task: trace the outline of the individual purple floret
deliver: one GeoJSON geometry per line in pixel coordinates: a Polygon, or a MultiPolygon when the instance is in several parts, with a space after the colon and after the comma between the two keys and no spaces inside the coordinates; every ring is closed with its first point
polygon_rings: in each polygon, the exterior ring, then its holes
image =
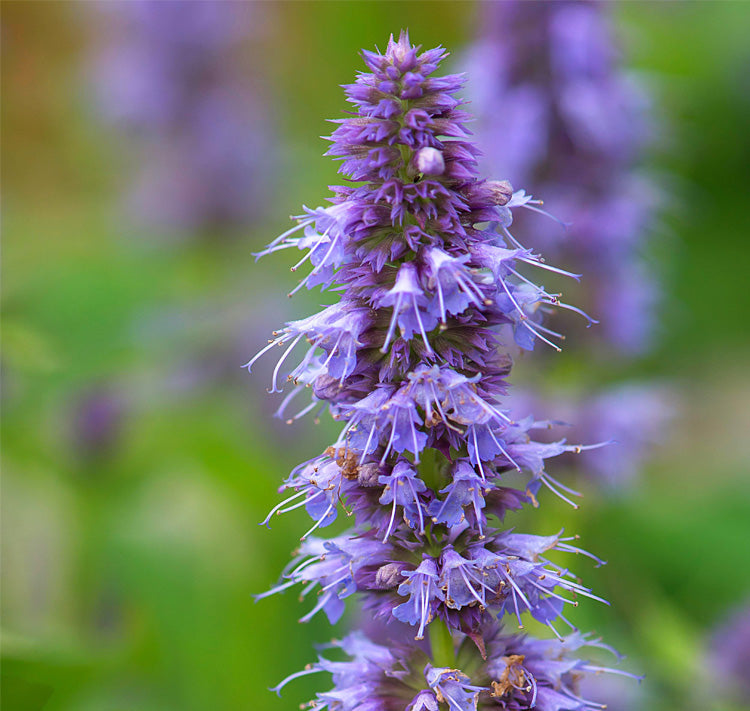
{"type": "Polygon", "coordinates": [[[111,3],[97,10],[103,21],[97,28],[105,39],[96,64],[95,82],[100,110],[110,122],[132,134],[139,167],[128,200],[129,213],[152,228],[174,233],[238,227],[258,218],[266,201],[271,168],[269,119],[258,79],[253,80],[241,72],[236,56],[246,28],[251,26],[263,9],[241,3],[181,2],[174,0],[135,0],[111,3]]]}
{"type": "Polygon", "coordinates": [[[322,612],[333,622],[341,617],[347,600],[357,594],[368,614],[368,631],[376,638],[405,639],[385,649],[357,632],[337,644],[352,660],[338,663],[323,657],[303,673],[332,672],[335,688],[311,704],[342,711],[400,709],[474,711],[480,706],[549,711],[602,708],[577,694],[578,677],[604,670],[574,657],[584,640],[567,616],[583,597],[602,601],[565,566],[565,557],[588,554],[560,532],[540,537],[501,528],[505,514],[537,501],[542,487],[569,501],[570,490],[545,470],[546,459],[586,449],[563,441],[540,442],[533,436],[548,423],[510,414],[506,402],[512,348],[554,343],[557,336],[544,325],[544,313],[556,307],[580,313],[532,282],[533,271],[566,275],[519,242],[510,229],[517,210],[537,211],[538,201],[504,181],[478,179],[474,147],[467,139],[466,115],[455,96],[462,86],[461,76],[433,76],[445,53],[442,47],[420,53],[404,33],[381,53],[362,52],[369,71],[344,88],[356,112],[336,124],[329,153],[342,161],[340,171],[353,182],[336,188],[331,207],[308,210],[261,254],[292,248],[305,253],[294,269],[311,262],[297,288],[320,286],[341,298],[315,315],[287,323],[247,365],[248,369],[268,351],[280,352],[270,383],[275,392],[292,383],[279,414],[291,422],[309,410],[327,409],[342,426],[337,440],[321,455],[295,468],[280,489],[287,495],[266,517],[303,508],[313,521],[279,583],[262,597],[296,587],[311,604],[302,621],[322,612]],[[558,639],[534,640],[505,631],[525,626],[530,617],[547,627],[558,639]],[[352,519],[351,529],[329,540],[318,537],[342,512],[352,519]],[[291,402],[307,391],[309,402],[293,416],[291,402]],[[506,485],[509,472],[524,490],[506,485]]]}

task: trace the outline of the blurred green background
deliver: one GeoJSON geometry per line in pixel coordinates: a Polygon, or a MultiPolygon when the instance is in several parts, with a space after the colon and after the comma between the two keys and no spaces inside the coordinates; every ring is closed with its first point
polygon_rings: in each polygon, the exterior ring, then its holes
{"type": "MultiPolygon", "coordinates": [[[[277,170],[267,216],[228,240],[205,238],[175,245],[137,232],[119,213],[118,200],[132,166],[128,143],[96,116],[87,88],[95,34],[88,16],[95,2],[2,2],[3,335],[2,648],[4,709],[82,711],[293,708],[329,683],[325,678],[302,679],[279,700],[266,689],[314,658],[313,643],[327,640],[332,632],[323,618],[301,626],[295,621],[306,609],[290,594],[254,603],[251,596],[273,583],[308,522],[300,512],[276,519],[271,532],[257,525],[277,499],[276,489],[291,468],[327,445],[334,427],[305,420],[288,429],[273,419],[266,373],[250,379],[239,367],[283,320],[308,314],[320,297],[313,294],[285,297],[294,280],[285,254],[254,264],[251,254],[288,227],[287,215],[324,202],[337,166],[323,155],[328,117],[339,117],[346,107],[340,87],[360,69],[359,48],[383,47],[389,34],[407,26],[414,42],[460,52],[472,38],[476,6],[468,2],[284,2],[263,4],[263,27],[254,32],[277,131],[277,170]],[[80,418],[100,405],[113,428],[94,448],[81,442],[80,418]]],[[[629,3],[616,7],[630,65],[649,79],[667,128],[650,162],[673,196],[663,215],[666,235],[657,251],[664,266],[667,297],[659,346],[634,372],[664,378],[681,392],[677,423],[633,489],[611,499],[590,490],[580,511],[566,509],[547,498],[532,524],[543,534],[562,524],[610,564],[597,570],[582,564],[586,583],[612,602],[612,608],[583,605],[573,618],[628,654],[627,668],[646,674],[639,709],[740,709],[717,690],[706,635],[750,594],[750,410],[747,248],[750,180],[750,3],[629,3]]]]}

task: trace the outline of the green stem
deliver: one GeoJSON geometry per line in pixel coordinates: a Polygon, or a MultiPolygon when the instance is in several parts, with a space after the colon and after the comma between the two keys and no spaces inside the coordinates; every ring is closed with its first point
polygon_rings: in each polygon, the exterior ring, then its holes
{"type": "Polygon", "coordinates": [[[427,448],[422,452],[421,459],[418,469],[419,475],[426,485],[436,491],[442,488],[447,482],[444,475],[444,471],[447,460],[438,450],[431,448],[427,448]]]}
{"type": "Polygon", "coordinates": [[[442,619],[436,618],[430,623],[429,632],[432,655],[432,662],[434,666],[441,667],[455,668],[456,662],[455,650],[453,640],[450,629],[442,619]]]}

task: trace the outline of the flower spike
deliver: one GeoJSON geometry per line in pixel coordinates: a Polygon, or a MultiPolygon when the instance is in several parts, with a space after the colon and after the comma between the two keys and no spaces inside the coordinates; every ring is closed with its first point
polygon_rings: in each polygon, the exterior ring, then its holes
{"type": "Polygon", "coordinates": [[[340,170],[354,183],[335,188],[334,207],[308,211],[299,221],[305,237],[288,232],[269,246],[271,252],[286,243],[305,249],[313,268],[304,284],[337,291],[341,300],[312,316],[289,323],[260,354],[277,345],[286,347],[274,370],[272,388],[284,381],[283,367],[294,385],[279,412],[308,384],[313,392],[311,407],[325,406],[344,426],[338,440],[321,455],[297,467],[282,485],[287,495],[266,517],[304,508],[313,521],[294,560],[268,595],[300,585],[303,599],[316,590],[316,600],[302,622],[322,612],[335,623],[353,595],[360,598],[381,638],[402,639],[385,647],[357,631],[333,645],[347,654],[347,662],[324,658],[278,685],[277,691],[295,677],[325,670],[333,676],[334,689],[317,695],[312,707],[334,711],[473,711],[493,699],[508,711],[599,708],[577,694],[577,677],[602,670],[574,656],[585,641],[563,614],[585,597],[604,602],[547,555],[585,553],[564,537],[519,534],[495,525],[492,520],[532,502],[543,484],[564,498],[575,493],[545,472],[546,459],[581,448],[563,442],[535,442],[532,433],[546,423],[510,417],[506,404],[512,340],[525,349],[559,335],[544,325],[545,312],[561,302],[521,274],[528,264],[559,272],[506,234],[513,209],[539,204],[504,181],[483,181],[476,176],[476,149],[467,139],[466,116],[456,96],[463,78],[433,76],[445,53],[441,48],[420,53],[404,32],[381,53],[363,53],[369,71],[344,88],[357,113],[337,123],[329,153],[342,161],[340,170]],[[509,632],[511,624],[523,628],[528,616],[549,627],[559,646],[509,632]],[[353,519],[352,529],[334,538],[314,537],[335,521],[342,506],[353,519]],[[500,485],[510,469],[526,479],[526,492],[500,485]],[[297,366],[285,366],[302,338],[310,345],[297,366]],[[554,626],[559,620],[574,631],[563,637],[554,626]]]}

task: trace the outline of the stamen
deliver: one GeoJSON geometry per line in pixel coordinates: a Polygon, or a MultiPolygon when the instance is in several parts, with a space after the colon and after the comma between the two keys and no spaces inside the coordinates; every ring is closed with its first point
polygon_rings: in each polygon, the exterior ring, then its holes
{"type": "Polygon", "coordinates": [[[281,392],[282,390],[277,388],[277,383],[276,383],[279,371],[281,366],[293,349],[302,338],[304,334],[299,334],[288,347],[277,363],[272,375],[272,388],[269,392],[273,393],[276,392],[281,392]]]}
{"type": "Polygon", "coordinates": [[[579,281],[582,275],[573,273],[547,264],[539,260],[522,257],[518,257],[519,260],[531,265],[568,277],[572,278],[577,281],[579,281]]]}
{"type": "Polygon", "coordinates": [[[522,470],[520,466],[510,455],[500,443],[492,431],[492,429],[488,427],[488,431],[491,437],[496,444],[499,448],[504,456],[505,456],[518,472],[521,472],[522,470]]]}
{"type": "Polygon", "coordinates": [[[304,541],[307,538],[324,522],[330,513],[336,506],[336,501],[332,500],[324,513],[307,532],[300,537],[300,540],[304,541]]]}
{"type": "Polygon", "coordinates": [[[436,279],[437,287],[438,297],[441,315],[441,321],[444,325],[446,322],[446,312],[442,288],[439,277],[436,279]]]}
{"type": "MultiPolygon", "coordinates": [[[[274,239],[266,248],[266,250],[274,247],[284,240],[289,236],[303,228],[313,223],[315,219],[309,219],[299,223],[274,239]]],[[[256,260],[264,253],[254,253],[253,256],[256,256],[256,260]]]]}
{"type": "Polygon", "coordinates": [[[374,423],[371,428],[364,448],[362,454],[359,464],[363,465],[366,457],[369,452],[369,447],[374,433],[376,429],[376,425],[374,423]]]}
{"type": "Polygon", "coordinates": [[[275,416],[283,419],[285,410],[294,398],[300,392],[304,390],[304,385],[297,385],[285,397],[276,412],[275,416]]]}
{"type": "Polygon", "coordinates": [[[301,496],[305,496],[307,492],[303,490],[294,494],[280,503],[273,507],[264,520],[257,525],[265,525],[268,527],[269,522],[275,513],[288,503],[300,497],[301,496]]]}
{"type": "Polygon", "coordinates": [[[398,316],[400,312],[402,293],[397,296],[396,304],[394,305],[391,319],[384,343],[380,350],[381,353],[386,354],[388,350],[388,346],[394,333],[398,316]]]}
{"type": "Polygon", "coordinates": [[[550,213],[546,211],[534,206],[536,204],[542,204],[542,202],[534,200],[519,206],[521,207],[543,215],[547,217],[552,220],[558,224],[565,230],[569,228],[571,223],[567,223],[556,217],[550,213]]]}
{"type": "Polygon", "coordinates": [[[396,426],[396,420],[397,419],[393,418],[390,436],[384,452],[380,462],[381,466],[384,464],[390,451],[395,434],[396,426]]]}
{"type": "Polygon", "coordinates": [[[285,334],[271,341],[249,361],[241,367],[247,368],[250,373],[252,365],[264,354],[270,350],[275,346],[283,343],[291,337],[291,333],[285,333],[285,334]]]}
{"type": "Polygon", "coordinates": [[[517,248],[525,251],[526,249],[510,232],[507,227],[502,227],[503,232],[511,241],[517,248]]]}
{"type": "Polygon", "coordinates": [[[412,294],[412,300],[416,318],[419,325],[420,332],[422,336],[427,352],[432,355],[433,351],[428,341],[417,303],[416,296],[412,294]]]}
{"type": "Polygon", "coordinates": [[[301,618],[300,617],[300,622],[305,623],[310,621],[314,616],[319,611],[324,608],[328,601],[332,597],[330,591],[328,594],[322,595],[313,609],[301,618]]]}
{"type": "Polygon", "coordinates": [[[534,323],[529,320],[527,320],[522,323],[526,327],[538,338],[558,352],[562,352],[562,349],[553,342],[548,339],[539,333],[535,328],[536,324],[532,324],[534,323]]]}
{"type": "Polygon", "coordinates": [[[579,509],[579,506],[569,499],[555,488],[548,480],[545,472],[539,478],[552,492],[575,509],[579,509]]]}

